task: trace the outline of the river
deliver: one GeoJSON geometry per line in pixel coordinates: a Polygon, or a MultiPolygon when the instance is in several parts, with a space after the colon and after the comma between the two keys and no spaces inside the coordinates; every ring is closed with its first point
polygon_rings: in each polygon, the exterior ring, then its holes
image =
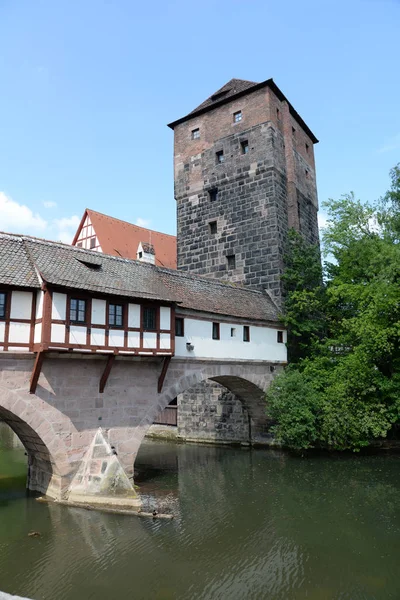
{"type": "Polygon", "coordinates": [[[138,482],[146,506],[175,514],[173,521],[155,521],[136,517],[112,515],[38,503],[25,492],[26,459],[23,449],[2,447],[0,451],[0,590],[39,600],[329,600],[383,600],[400,598],[400,455],[360,456],[312,456],[301,458],[277,451],[234,449],[144,441],[137,460],[138,482]],[[28,537],[30,531],[38,531],[41,537],[28,537]]]}

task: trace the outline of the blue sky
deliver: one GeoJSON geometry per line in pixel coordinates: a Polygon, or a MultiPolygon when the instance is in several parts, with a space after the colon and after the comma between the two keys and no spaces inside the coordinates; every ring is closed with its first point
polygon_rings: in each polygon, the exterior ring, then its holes
{"type": "Polygon", "coordinates": [[[232,77],[261,81],[272,77],[320,140],[316,150],[319,202],[352,190],[362,199],[374,200],[389,187],[388,170],[400,160],[400,100],[399,53],[400,0],[253,0],[155,1],[146,3],[123,0],[0,0],[0,229],[69,241],[85,207],[170,233],[176,232],[173,190],[173,134],[166,124],[186,114],[232,77]]]}

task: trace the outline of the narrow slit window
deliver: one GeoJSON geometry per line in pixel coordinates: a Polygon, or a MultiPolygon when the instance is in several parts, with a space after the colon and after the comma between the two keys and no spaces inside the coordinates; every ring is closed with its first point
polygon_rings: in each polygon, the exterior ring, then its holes
{"type": "Polygon", "coordinates": [[[283,331],[277,331],[277,343],[283,343],[284,341],[283,331]]]}
{"type": "Polygon", "coordinates": [[[247,140],[245,140],[241,142],[241,153],[243,154],[247,154],[249,150],[249,145],[247,140]]]}
{"type": "Polygon", "coordinates": [[[307,155],[309,152],[309,146],[306,142],[305,147],[307,155]]]}
{"type": "Polygon", "coordinates": [[[250,327],[248,326],[244,326],[243,329],[243,341],[245,342],[249,342],[250,340],[250,327]]]}
{"type": "Polygon", "coordinates": [[[233,114],[233,119],[235,123],[240,122],[242,119],[242,112],[240,111],[238,111],[233,114]]]}
{"type": "Polygon", "coordinates": [[[0,293],[0,319],[4,319],[5,318],[6,310],[6,306],[7,294],[5,293],[0,293]]]}
{"type": "Polygon", "coordinates": [[[278,120],[280,119],[280,109],[278,108],[276,108],[276,112],[278,120]]]}
{"type": "Polygon", "coordinates": [[[86,300],[81,299],[71,298],[70,305],[70,321],[74,323],[86,323],[86,300]]]}
{"type": "Polygon", "coordinates": [[[156,329],[156,308],[152,307],[144,307],[143,310],[143,330],[148,331],[155,331],[156,329]]]}
{"type": "Polygon", "coordinates": [[[212,325],[212,339],[215,340],[219,340],[220,338],[220,324],[214,322],[212,325]]]}
{"type": "Polygon", "coordinates": [[[231,328],[231,337],[236,337],[236,328],[231,328]]]}
{"type": "Polygon", "coordinates": [[[193,130],[192,129],[191,136],[192,140],[199,139],[200,139],[200,130],[201,129],[197,128],[193,130]]]}
{"type": "Polygon", "coordinates": [[[227,256],[227,265],[229,270],[232,270],[236,268],[236,260],[235,255],[231,255],[227,256]]]}
{"type": "Polygon", "coordinates": [[[180,317],[176,317],[175,320],[175,336],[178,337],[183,337],[184,335],[184,319],[180,317]]]}
{"type": "Polygon", "coordinates": [[[123,306],[121,305],[113,304],[109,304],[109,326],[122,327],[123,325],[123,306]]]}
{"type": "Polygon", "coordinates": [[[224,153],[221,149],[221,151],[216,152],[216,160],[217,164],[222,164],[224,161],[224,153]]]}
{"type": "Polygon", "coordinates": [[[295,138],[296,132],[296,130],[293,126],[292,128],[292,134],[295,138]]]}
{"type": "Polygon", "coordinates": [[[209,223],[209,229],[211,234],[216,234],[217,232],[217,222],[215,221],[213,221],[209,223]]]}
{"type": "Polygon", "coordinates": [[[209,199],[212,203],[213,202],[218,200],[218,189],[216,188],[212,188],[214,189],[209,190],[209,199]]]}

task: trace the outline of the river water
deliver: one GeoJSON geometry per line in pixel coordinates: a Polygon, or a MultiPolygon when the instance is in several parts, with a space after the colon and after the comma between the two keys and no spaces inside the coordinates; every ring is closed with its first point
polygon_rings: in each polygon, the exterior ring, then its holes
{"type": "Polygon", "coordinates": [[[37,503],[33,497],[27,497],[24,489],[26,469],[24,451],[18,448],[0,449],[0,590],[39,600],[268,600],[383,600],[400,599],[400,456],[318,456],[299,458],[282,452],[182,445],[145,441],[137,458],[138,482],[147,507],[155,507],[175,514],[173,521],[151,520],[128,516],[120,516],[37,503]],[[41,537],[28,537],[30,531],[38,531],[41,537]]]}

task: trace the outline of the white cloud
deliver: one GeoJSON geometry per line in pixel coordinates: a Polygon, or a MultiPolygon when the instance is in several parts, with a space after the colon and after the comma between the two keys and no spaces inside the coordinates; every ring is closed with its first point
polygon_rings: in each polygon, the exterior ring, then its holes
{"type": "Polygon", "coordinates": [[[398,134],[388,139],[386,143],[380,148],[378,149],[378,153],[384,153],[389,152],[400,149],[400,133],[398,133],[398,134]]]}
{"type": "Polygon", "coordinates": [[[39,214],[33,212],[30,208],[25,205],[19,204],[7,196],[4,192],[0,192],[0,230],[5,231],[21,233],[40,232],[45,230],[48,224],[39,214]]]}
{"type": "Polygon", "coordinates": [[[76,229],[80,223],[81,219],[81,218],[75,215],[72,216],[67,218],[55,219],[54,218],[54,223],[60,230],[74,228],[72,229],[76,229]]]}
{"type": "Polygon", "coordinates": [[[139,216],[136,220],[135,224],[142,227],[148,227],[150,224],[150,220],[144,219],[140,217],[139,216]]]}
{"type": "Polygon", "coordinates": [[[57,203],[53,201],[43,201],[43,206],[46,208],[55,208],[57,207],[57,203]]]}
{"type": "Polygon", "coordinates": [[[75,231],[72,232],[68,231],[59,231],[57,235],[56,236],[56,241],[60,241],[66,244],[71,244],[74,236],[75,235],[75,231]]]}
{"type": "Polygon", "coordinates": [[[326,214],[322,212],[319,212],[318,215],[318,223],[319,229],[322,229],[326,227],[328,222],[328,219],[326,214]]]}

